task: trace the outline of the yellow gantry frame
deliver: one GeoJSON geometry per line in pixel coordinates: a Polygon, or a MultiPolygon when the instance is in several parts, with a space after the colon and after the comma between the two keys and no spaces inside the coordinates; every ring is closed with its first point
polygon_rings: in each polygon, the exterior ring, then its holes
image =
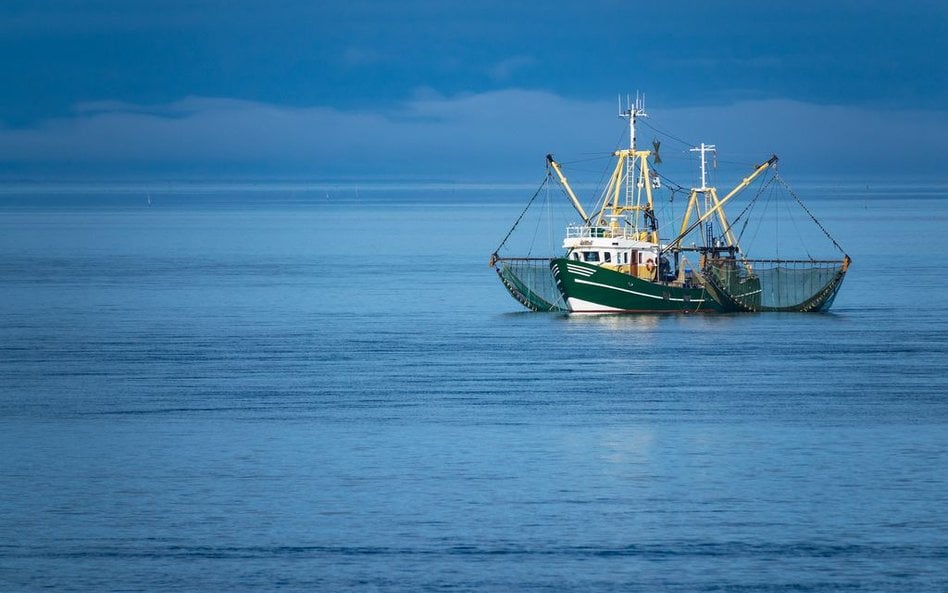
{"type": "MultiPolygon", "coordinates": [[[[548,162],[557,175],[561,185],[577,211],[583,218],[585,224],[595,219],[596,226],[609,227],[612,237],[624,235],[624,229],[619,226],[624,213],[650,211],[654,212],[651,181],[647,159],[651,155],[651,151],[634,151],[626,149],[617,151],[613,154],[618,158],[609,182],[602,196],[603,204],[599,211],[592,216],[587,215],[569,184],[559,165],[550,154],[546,156],[548,162]],[[633,158],[632,167],[638,162],[639,179],[645,190],[646,204],[641,204],[641,192],[636,195],[635,204],[623,204],[621,200],[621,190],[626,179],[627,161],[633,158]]],[[[654,243],[659,243],[658,232],[645,230],[639,225],[639,219],[637,215],[633,225],[634,231],[633,238],[654,243]]]]}
{"type": "MultiPolygon", "coordinates": [[[[603,204],[596,216],[596,226],[608,226],[613,237],[624,235],[619,222],[626,212],[636,212],[636,218],[633,224],[634,231],[633,238],[654,243],[660,243],[658,231],[641,230],[638,213],[650,211],[654,214],[651,178],[647,160],[652,151],[636,151],[625,149],[613,153],[618,159],[608,185],[603,195],[603,204]],[[646,204],[641,204],[641,191],[637,193],[634,205],[623,205],[620,201],[621,188],[626,180],[625,165],[630,158],[639,163],[639,183],[645,188],[646,204]]],[[[773,155],[768,161],[758,165],[752,173],[728,193],[723,199],[719,199],[715,188],[701,188],[692,190],[680,230],[679,235],[662,249],[663,253],[678,246],[684,237],[715,213],[725,230],[725,236],[729,244],[739,248],[733,234],[723,209],[723,205],[745,188],[764,171],[778,161],[777,156],[773,155]],[[689,222],[693,211],[697,214],[698,208],[698,195],[708,191],[714,205],[693,222],[689,222]]],[[[556,173],[561,184],[576,209],[586,224],[591,221],[570,186],[558,163],[549,153],[546,159],[556,173]]]]}
{"type": "Polygon", "coordinates": [[[705,193],[711,198],[713,205],[707,212],[716,211],[723,229],[725,229],[725,235],[728,245],[737,246],[737,242],[732,233],[731,228],[724,211],[720,207],[723,202],[718,197],[716,188],[711,187],[702,189],[697,188],[693,188],[690,195],[688,205],[680,229],[680,234],[685,233],[686,229],[688,228],[692,211],[698,213],[698,196],[705,193]]]}
{"type": "MultiPolygon", "coordinates": [[[[603,204],[597,216],[597,224],[601,226],[608,226],[615,237],[624,234],[624,229],[620,228],[620,221],[627,212],[636,212],[636,217],[633,223],[634,239],[659,243],[658,232],[645,230],[639,225],[640,218],[637,214],[647,210],[654,212],[653,205],[652,187],[647,158],[651,155],[651,151],[634,151],[630,149],[615,151],[614,156],[619,157],[603,196],[603,204]],[[636,193],[635,204],[621,204],[621,192],[624,182],[628,182],[626,171],[630,166],[627,162],[632,159],[631,167],[638,167],[639,182],[645,190],[646,199],[645,204],[641,204],[641,192],[636,193]]],[[[636,191],[637,187],[631,190],[636,191]]]]}
{"type": "Polygon", "coordinates": [[[745,188],[764,171],[778,161],[777,155],[773,155],[768,161],[757,166],[753,172],[726,195],[723,199],[718,199],[715,188],[693,189],[689,201],[686,213],[683,219],[679,235],[662,250],[664,252],[674,248],[679,245],[685,236],[710,217],[717,213],[723,227],[726,231],[726,237],[730,245],[740,248],[734,238],[727,220],[722,209],[723,205],[745,188]],[[692,209],[697,211],[697,195],[708,190],[715,204],[693,222],[689,224],[692,209]]]}

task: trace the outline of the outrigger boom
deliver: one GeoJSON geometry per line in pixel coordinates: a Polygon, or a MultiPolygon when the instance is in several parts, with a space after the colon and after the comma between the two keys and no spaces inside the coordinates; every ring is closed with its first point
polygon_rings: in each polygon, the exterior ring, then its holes
{"type": "Polygon", "coordinates": [[[554,159],[552,154],[547,154],[546,159],[548,164],[556,173],[562,187],[571,201],[574,207],[583,219],[583,223],[585,224],[589,222],[589,218],[575,194],[569,185],[568,182],[559,165],[554,159]]]}
{"type": "Polygon", "coordinates": [[[753,172],[740,183],[731,190],[723,199],[718,200],[713,192],[713,188],[708,188],[712,193],[716,202],[714,206],[708,210],[685,229],[673,240],[660,250],[663,253],[675,249],[685,237],[715,213],[722,212],[722,207],[732,198],[738,194],[757,178],[763,172],[778,162],[778,157],[774,154],[765,162],[757,166],[753,172]]]}

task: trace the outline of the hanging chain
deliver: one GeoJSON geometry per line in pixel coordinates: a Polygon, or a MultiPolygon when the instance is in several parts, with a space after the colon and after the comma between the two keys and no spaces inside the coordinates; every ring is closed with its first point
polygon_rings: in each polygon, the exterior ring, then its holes
{"type": "MultiPolygon", "coordinates": [[[[776,174],[765,183],[759,189],[754,197],[737,216],[733,219],[725,230],[725,232],[731,231],[738,222],[756,203],[763,193],[773,182],[776,178],[776,174]]],[[[743,228],[738,239],[738,242],[743,235],[744,230],[743,228]]],[[[746,229],[747,220],[745,220],[744,228],[746,229]]]]}
{"type": "Polygon", "coordinates": [[[775,173],[774,178],[779,180],[781,184],[800,206],[810,217],[813,221],[822,231],[825,235],[842,254],[846,255],[844,250],[809,210],[785,181],[775,173]]]}
{"type": "Polygon", "coordinates": [[[495,251],[492,254],[490,264],[492,266],[498,257],[498,253],[512,234],[535,200],[549,181],[551,177],[550,173],[548,172],[546,177],[528,203],[502,241],[495,251]]]}

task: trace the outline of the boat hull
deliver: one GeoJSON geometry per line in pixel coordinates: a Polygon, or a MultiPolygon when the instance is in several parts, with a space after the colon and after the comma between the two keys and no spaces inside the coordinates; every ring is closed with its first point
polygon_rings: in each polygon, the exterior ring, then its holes
{"type": "Polygon", "coordinates": [[[723,307],[701,287],[684,287],[649,281],[624,273],[563,258],[551,260],[551,271],[559,289],[571,313],[671,313],[694,312],[724,312],[723,307]]]}

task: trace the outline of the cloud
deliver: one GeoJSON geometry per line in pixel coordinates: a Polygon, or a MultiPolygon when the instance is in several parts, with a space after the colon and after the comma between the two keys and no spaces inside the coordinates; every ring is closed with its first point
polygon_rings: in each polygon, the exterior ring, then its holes
{"type": "MultiPolygon", "coordinates": [[[[118,172],[146,175],[153,171],[181,171],[210,176],[237,170],[246,175],[278,175],[332,177],[395,177],[469,180],[534,179],[542,171],[544,154],[551,151],[566,159],[609,153],[624,136],[614,103],[579,101],[540,91],[508,90],[445,97],[428,91],[396,106],[370,110],[344,110],[321,106],[298,108],[224,98],[192,97],[156,106],[104,101],[77,105],[71,116],[49,120],[30,128],[0,128],[0,156],[9,171],[83,171],[100,176],[118,172]]],[[[755,163],[776,152],[797,171],[812,172],[900,170],[935,172],[948,127],[948,113],[941,111],[886,112],[783,101],[751,101],[711,107],[653,110],[647,124],[692,142],[717,143],[720,158],[742,158],[755,163]]],[[[686,146],[663,140],[663,157],[686,151],[686,146]]],[[[643,125],[640,136],[649,140],[658,133],[643,125]]]]}
{"type": "Polygon", "coordinates": [[[756,154],[764,157],[775,152],[795,170],[825,173],[860,174],[874,177],[890,175],[901,169],[931,175],[940,174],[937,156],[945,150],[943,134],[948,131],[948,112],[911,110],[899,112],[838,105],[820,105],[789,100],[741,101],[728,106],[672,110],[664,115],[699,141],[716,142],[721,150],[744,156],[756,154]]]}
{"type": "Polygon", "coordinates": [[[537,63],[536,59],[530,56],[522,55],[518,55],[501,61],[490,68],[489,74],[494,80],[501,81],[506,81],[513,77],[518,71],[531,67],[537,63]]]}
{"type": "Polygon", "coordinates": [[[190,97],[173,103],[151,106],[104,102],[78,105],[74,117],[48,120],[36,128],[0,131],[0,157],[15,161],[77,161],[87,163],[146,163],[150,161],[249,162],[290,158],[296,161],[304,160],[307,154],[323,152],[330,144],[337,150],[348,150],[356,138],[363,137],[373,125],[380,125],[384,122],[378,115],[341,112],[325,108],[297,109],[232,99],[190,97]]]}
{"type": "Polygon", "coordinates": [[[0,129],[0,158],[12,164],[84,167],[97,170],[112,168],[146,171],[149,167],[198,169],[213,173],[216,166],[242,165],[265,174],[269,171],[315,175],[491,176],[492,171],[477,168],[497,164],[509,175],[511,163],[542,162],[544,148],[554,140],[555,120],[576,122],[596,110],[584,103],[565,100],[552,95],[522,91],[508,91],[445,98],[427,93],[387,111],[347,111],[324,107],[295,108],[223,98],[191,97],[162,105],[138,105],[119,102],[100,102],[77,105],[73,117],[50,119],[35,127],[19,129],[0,129]]]}

